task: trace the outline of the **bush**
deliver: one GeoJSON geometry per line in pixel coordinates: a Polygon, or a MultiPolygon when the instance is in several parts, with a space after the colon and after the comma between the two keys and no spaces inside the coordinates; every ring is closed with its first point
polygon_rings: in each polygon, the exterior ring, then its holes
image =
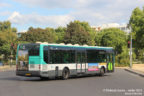
{"type": "Polygon", "coordinates": [[[123,67],[124,66],[128,66],[130,61],[129,60],[129,51],[127,47],[123,47],[122,49],[122,53],[117,55],[116,58],[116,62],[117,64],[115,65],[123,67]]]}
{"type": "Polygon", "coordinates": [[[144,49],[140,49],[142,50],[139,50],[138,55],[138,60],[144,62],[144,49]]]}
{"type": "MultiPolygon", "coordinates": [[[[116,58],[116,66],[120,67],[121,66],[122,67],[131,65],[130,64],[130,60],[129,49],[127,47],[123,47],[123,49],[122,53],[117,55],[116,58]]],[[[136,55],[134,51],[133,50],[132,57],[133,61],[136,59],[136,55]]]]}

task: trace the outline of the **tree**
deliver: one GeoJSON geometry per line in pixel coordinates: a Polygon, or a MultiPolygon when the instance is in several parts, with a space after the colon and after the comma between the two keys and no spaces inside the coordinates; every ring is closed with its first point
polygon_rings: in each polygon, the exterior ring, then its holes
{"type": "Polygon", "coordinates": [[[12,32],[15,32],[16,34],[17,30],[14,26],[14,28],[12,28],[12,32]]]}
{"type": "Polygon", "coordinates": [[[143,50],[144,46],[144,7],[142,11],[141,9],[137,7],[137,8],[134,9],[130,18],[129,24],[132,28],[133,38],[134,36],[133,40],[134,42],[133,43],[137,49],[141,49],[142,48],[143,50]]]}
{"type": "Polygon", "coordinates": [[[16,28],[14,28],[11,27],[11,23],[8,21],[3,21],[5,22],[0,22],[0,55],[4,54],[5,61],[6,60],[7,60],[10,54],[10,52],[14,50],[12,49],[13,50],[9,49],[11,48],[11,43],[15,43],[17,38],[17,37],[16,33],[17,32],[13,32],[13,29],[15,29],[15,31],[16,31],[16,28]]]}
{"type": "Polygon", "coordinates": [[[90,31],[91,33],[91,29],[88,23],[87,22],[73,21],[75,22],[70,22],[67,26],[66,35],[65,33],[64,39],[64,43],[81,44],[80,45],[86,44],[90,45],[94,45],[92,41],[93,38],[89,37],[91,36],[90,31]]]}
{"type": "Polygon", "coordinates": [[[127,46],[127,36],[125,32],[117,28],[107,28],[109,29],[105,29],[97,33],[96,36],[95,41],[98,46],[113,47],[115,49],[116,61],[116,66],[127,66],[129,63],[129,52],[127,46]]]}
{"type": "Polygon", "coordinates": [[[113,47],[116,51],[118,55],[119,54],[123,51],[122,50],[123,46],[126,46],[127,44],[126,33],[120,30],[121,29],[113,28],[108,28],[110,29],[105,29],[100,32],[96,35],[96,39],[94,40],[96,40],[96,44],[99,46],[113,47]]]}
{"type": "Polygon", "coordinates": [[[133,43],[137,57],[137,59],[142,60],[144,60],[144,56],[141,54],[144,54],[144,7],[141,11],[141,9],[137,7],[137,8],[134,9],[132,13],[130,18],[129,25],[131,26],[132,30],[133,39],[133,43]]]}
{"type": "Polygon", "coordinates": [[[95,46],[95,41],[96,31],[93,29],[91,27],[88,22],[82,21],[84,22],[81,22],[77,20],[75,20],[74,23],[80,24],[82,27],[83,25],[83,27],[86,31],[87,32],[89,33],[88,44],[88,45],[95,46]]]}
{"type": "Polygon", "coordinates": [[[19,39],[20,41],[24,41],[34,43],[38,41],[43,42],[47,42],[52,43],[56,42],[57,38],[56,33],[55,35],[55,30],[51,28],[44,28],[46,29],[38,28],[29,28],[29,30],[25,33],[23,33],[19,39]]]}
{"type": "Polygon", "coordinates": [[[0,22],[0,30],[1,32],[6,31],[11,31],[12,27],[11,29],[11,23],[8,21],[3,21],[5,22],[0,22]]]}
{"type": "Polygon", "coordinates": [[[66,32],[66,28],[64,27],[59,27],[55,29],[56,34],[58,38],[57,43],[63,43],[65,34],[66,32]]]}

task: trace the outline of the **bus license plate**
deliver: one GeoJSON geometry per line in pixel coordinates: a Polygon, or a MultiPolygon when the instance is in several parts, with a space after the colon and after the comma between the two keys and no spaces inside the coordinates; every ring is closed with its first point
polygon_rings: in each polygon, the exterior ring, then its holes
{"type": "Polygon", "coordinates": [[[27,76],[31,76],[31,74],[29,73],[24,74],[27,76]]]}

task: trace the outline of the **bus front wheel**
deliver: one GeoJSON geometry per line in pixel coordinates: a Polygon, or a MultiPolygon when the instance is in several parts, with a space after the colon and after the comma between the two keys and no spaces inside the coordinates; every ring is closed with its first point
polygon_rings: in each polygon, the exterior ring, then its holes
{"type": "Polygon", "coordinates": [[[62,73],[62,79],[65,80],[69,78],[69,73],[70,73],[68,69],[66,68],[65,68],[62,73]]]}
{"type": "Polygon", "coordinates": [[[104,76],[104,72],[105,74],[103,66],[100,70],[100,71],[99,75],[102,76],[104,76]]]}

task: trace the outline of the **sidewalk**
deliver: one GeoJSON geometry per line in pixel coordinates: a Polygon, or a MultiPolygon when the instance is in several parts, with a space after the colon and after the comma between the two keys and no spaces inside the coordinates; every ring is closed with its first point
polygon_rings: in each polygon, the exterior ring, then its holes
{"type": "Polygon", "coordinates": [[[135,70],[142,72],[144,72],[144,64],[133,64],[133,65],[132,69],[135,70]]]}
{"type": "Polygon", "coordinates": [[[144,77],[144,64],[133,64],[133,65],[132,69],[128,68],[125,68],[125,70],[137,75],[140,75],[138,76],[144,77]]]}
{"type": "Polygon", "coordinates": [[[0,66],[0,72],[6,71],[15,70],[16,69],[15,65],[14,65],[10,67],[9,65],[4,65],[6,66],[0,66]]]}

